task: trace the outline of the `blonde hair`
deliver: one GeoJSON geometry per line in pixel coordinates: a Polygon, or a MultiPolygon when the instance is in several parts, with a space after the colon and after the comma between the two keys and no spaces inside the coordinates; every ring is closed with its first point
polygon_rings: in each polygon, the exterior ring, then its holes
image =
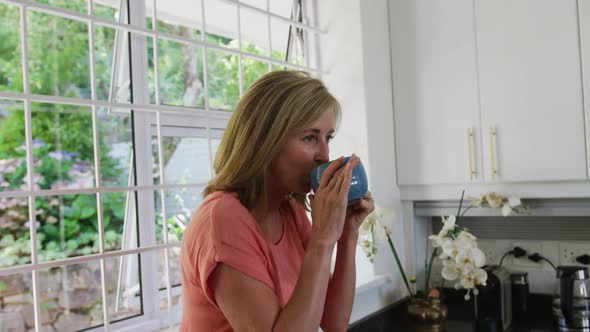
{"type": "MultiPolygon", "coordinates": [[[[340,105],[319,79],[311,78],[308,73],[300,71],[276,71],[264,75],[249,88],[239,102],[230,120],[220,143],[214,162],[215,175],[202,194],[206,196],[215,191],[225,191],[237,193],[242,204],[251,211],[258,199],[265,199],[266,181],[271,162],[278,149],[286,137],[318,120],[326,111],[333,111],[338,122],[340,118],[340,105]]],[[[295,195],[296,199],[305,205],[305,195],[295,195]]]]}

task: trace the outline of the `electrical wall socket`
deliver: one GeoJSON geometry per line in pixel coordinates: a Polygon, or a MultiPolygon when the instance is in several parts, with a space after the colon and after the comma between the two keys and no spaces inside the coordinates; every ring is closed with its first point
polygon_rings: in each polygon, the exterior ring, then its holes
{"type": "Polygon", "coordinates": [[[526,241],[521,240],[513,242],[511,247],[513,248],[517,246],[527,251],[526,255],[519,258],[512,256],[512,264],[514,267],[535,268],[541,269],[544,265],[544,261],[534,262],[528,259],[528,256],[537,253],[544,256],[542,243],[538,241],[526,241]]]}
{"type": "Polygon", "coordinates": [[[586,266],[576,261],[576,257],[580,256],[585,254],[590,255],[590,242],[575,242],[559,242],[559,265],[573,265],[586,266]]]}
{"type": "Polygon", "coordinates": [[[500,257],[498,257],[498,250],[496,247],[496,241],[494,240],[478,240],[477,243],[478,248],[486,255],[486,264],[489,265],[493,265],[498,264],[499,261],[500,263],[500,257]]]}
{"type": "Polygon", "coordinates": [[[512,241],[500,240],[482,239],[478,239],[477,243],[480,250],[484,252],[486,259],[486,265],[498,265],[501,259],[504,254],[512,249],[511,244],[512,246],[512,241]]]}

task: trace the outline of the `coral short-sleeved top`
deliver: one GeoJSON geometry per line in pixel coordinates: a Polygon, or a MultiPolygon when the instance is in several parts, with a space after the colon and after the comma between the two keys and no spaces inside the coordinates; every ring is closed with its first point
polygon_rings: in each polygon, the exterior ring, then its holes
{"type": "Polygon", "coordinates": [[[265,238],[259,225],[250,213],[241,203],[236,194],[221,191],[210,194],[201,205],[183,235],[181,253],[183,313],[180,331],[234,331],[218,306],[209,284],[212,273],[219,263],[225,264],[269,286],[276,294],[282,308],[288,302],[296,285],[311,231],[311,225],[303,207],[293,199],[286,201],[281,208],[284,225],[281,239],[275,244],[269,243],[265,238]]]}

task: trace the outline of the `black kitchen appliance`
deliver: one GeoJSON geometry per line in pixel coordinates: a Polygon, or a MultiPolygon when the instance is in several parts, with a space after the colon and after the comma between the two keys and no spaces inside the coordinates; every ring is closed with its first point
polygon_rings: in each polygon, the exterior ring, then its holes
{"type": "Polygon", "coordinates": [[[485,286],[478,286],[477,304],[476,311],[477,317],[475,325],[477,332],[489,332],[504,331],[510,326],[512,319],[512,313],[511,282],[510,273],[505,269],[500,266],[495,265],[485,267],[488,277],[485,286]]]}
{"type": "Polygon", "coordinates": [[[529,306],[528,301],[530,293],[529,285],[528,280],[528,272],[512,272],[511,275],[512,301],[512,320],[514,325],[520,326],[524,325],[528,322],[529,316],[529,306]]]}

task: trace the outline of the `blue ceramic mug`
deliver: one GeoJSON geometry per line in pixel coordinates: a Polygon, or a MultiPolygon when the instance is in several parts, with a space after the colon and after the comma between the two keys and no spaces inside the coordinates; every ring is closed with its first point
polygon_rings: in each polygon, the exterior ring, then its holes
{"type": "MultiPolygon", "coordinates": [[[[351,183],[348,195],[348,205],[352,204],[358,201],[363,197],[364,197],[368,190],[368,181],[366,173],[363,165],[360,161],[352,171],[351,183]]],[[[313,169],[310,175],[311,179],[311,185],[314,192],[316,192],[319,186],[320,180],[323,173],[328,166],[332,161],[330,161],[319,166],[313,169]]],[[[350,157],[345,157],[344,162],[341,167],[345,165],[350,159],[350,157]]]]}

